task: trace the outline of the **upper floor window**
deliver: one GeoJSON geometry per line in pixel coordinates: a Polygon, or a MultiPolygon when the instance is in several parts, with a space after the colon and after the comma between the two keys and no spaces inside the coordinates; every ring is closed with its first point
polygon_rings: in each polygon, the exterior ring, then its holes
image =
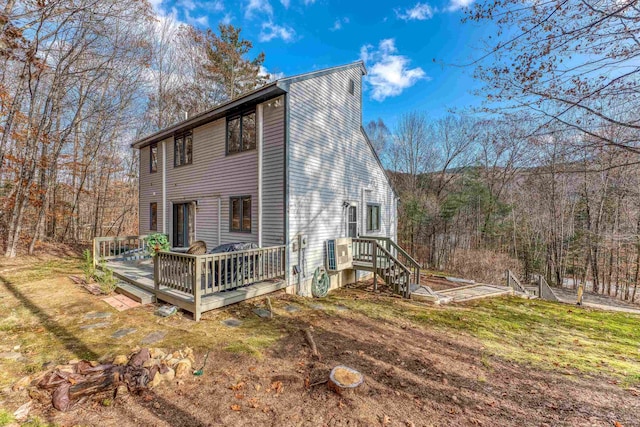
{"type": "Polygon", "coordinates": [[[380,205],[376,204],[367,204],[367,231],[380,231],[380,205]]]}
{"type": "Polygon", "coordinates": [[[349,79],[348,90],[350,94],[354,95],[355,91],[355,83],[353,79],[349,79]]]}
{"type": "Polygon", "coordinates": [[[174,167],[190,164],[192,163],[192,145],[193,139],[192,134],[193,133],[189,132],[175,137],[174,142],[174,167]]]}
{"type": "Polygon", "coordinates": [[[236,116],[230,117],[227,120],[227,154],[236,153],[251,150],[256,148],[256,116],[255,109],[251,111],[248,111],[236,116]]]}
{"type": "Polygon", "coordinates": [[[158,160],[158,148],[157,143],[155,143],[150,146],[150,173],[152,173],[157,172],[158,160]]]}

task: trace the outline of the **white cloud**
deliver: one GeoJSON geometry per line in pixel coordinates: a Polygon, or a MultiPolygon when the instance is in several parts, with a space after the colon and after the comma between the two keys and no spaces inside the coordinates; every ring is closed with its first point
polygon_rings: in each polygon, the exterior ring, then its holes
{"type": "Polygon", "coordinates": [[[335,21],[333,26],[328,29],[331,31],[335,31],[340,30],[343,26],[344,24],[348,24],[349,22],[349,18],[347,17],[343,17],[345,18],[339,18],[335,21]]]}
{"type": "Polygon", "coordinates": [[[208,24],[208,19],[207,15],[196,16],[192,16],[189,10],[185,10],[184,13],[186,22],[193,26],[207,26],[208,24]]]}
{"type": "MultiPolygon", "coordinates": [[[[425,20],[433,18],[434,10],[430,5],[426,3],[417,3],[414,7],[406,9],[404,12],[399,9],[395,9],[396,16],[400,19],[407,21],[412,20],[425,20]]],[[[457,1],[471,1],[469,0],[451,0],[452,2],[457,1]]]]}
{"type": "Polygon", "coordinates": [[[385,39],[380,41],[377,50],[371,45],[362,46],[360,53],[361,59],[367,64],[368,72],[367,81],[372,90],[371,97],[378,101],[383,101],[385,98],[399,95],[406,89],[412,86],[422,79],[430,79],[420,67],[408,68],[411,61],[408,57],[398,54],[394,39],[385,39]]]}
{"type": "Polygon", "coordinates": [[[282,5],[283,5],[286,10],[290,5],[290,0],[280,0],[282,5]]]}
{"type": "Polygon", "coordinates": [[[233,18],[232,14],[230,13],[226,13],[220,21],[221,23],[225,25],[229,25],[232,22],[233,18]]]}
{"type": "Polygon", "coordinates": [[[260,76],[264,76],[269,75],[269,82],[272,82],[280,79],[285,77],[285,74],[281,72],[271,72],[265,67],[261,65],[258,73],[260,76]]]}
{"type": "Polygon", "coordinates": [[[295,31],[292,27],[281,26],[269,21],[262,24],[262,30],[259,35],[259,40],[262,42],[268,42],[274,39],[279,38],[286,42],[290,42],[294,40],[295,35],[295,31]]]}
{"type": "Polygon", "coordinates": [[[270,0],[249,0],[249,1],[246,7],[245,14],[245,18],[252,18],[254,15],[254,13],[263,13],[272,16],[273,14],[273,9],[269,1],[270,0]]]}
{"type": "Polygon", "coordinates": [[[449,5],[447,9],[448,10],[452,12],[471,6],[472,3],[473,5],[474,0],[451,0],[449,5]]]}
{"type": "Polygon", "coordinates": [[[153,8],[156,12],[160,12],[162,10],[161,7],[163,0],[149,0],[149,2],[153,8]]]}
{"type": "Polygon", "coordinates": [[[308,6],[309,5],[314,4],[316,0],[304,0],[304,4],[308,6]]]}

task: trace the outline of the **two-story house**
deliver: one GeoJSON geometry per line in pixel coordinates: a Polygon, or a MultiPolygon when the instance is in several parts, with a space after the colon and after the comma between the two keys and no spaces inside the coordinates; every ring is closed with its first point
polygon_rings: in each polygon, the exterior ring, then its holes
{"type": "MultiPolygon", "coordinates": [[[[172,247],[186,247],[196,240],[204,240],[208,249],[230,242],[252,242],[261,247],[284,246],[286,269],[283,286],[299,295],[310,295],[314,273],[326,266],[327,241],[343,237],[380,239],[381,246],[397,255],[395,242],[397,230],[397,196],[385,171],[362,126],[362,78],[366,73],[363,62],[357,62],[277,80],[231,101],[136,141],[132,146],[140,151],[139,192],[139,231],[141,235],[157,232],[168,234],[172,247]]],[[[332,288],[355,280],[354,273],[390,275],[391,268],[384,270],[354,266],[348,270],[329,272],[332,288]]],[[[369,254],[369,264],[379,259],[369,254]]]]}

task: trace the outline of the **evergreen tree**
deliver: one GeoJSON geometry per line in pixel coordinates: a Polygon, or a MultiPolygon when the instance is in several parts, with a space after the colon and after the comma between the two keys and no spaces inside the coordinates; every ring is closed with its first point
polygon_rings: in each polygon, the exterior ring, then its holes
{"type": "Polygon", "coordinates": [[[253,59],[246,58],[253,46],[252,42],[241,38],[241,29],[230,25],[219,24],[219,35],[210,30],[207,31],[207,53],[208,61],[205,66],[215,80],[219,81],[223,87],[225,95],[230,99],[236,98],[242,94],[264,84],[268,81],[269,76],[259,73],[265,58],[263,51],[253,59]]]}

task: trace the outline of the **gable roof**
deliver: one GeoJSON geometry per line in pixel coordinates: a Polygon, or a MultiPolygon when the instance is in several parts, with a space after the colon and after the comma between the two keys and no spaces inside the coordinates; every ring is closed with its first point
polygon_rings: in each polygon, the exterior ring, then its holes
{"type": "Polygon", "coordinates": [[[361,68],[363,75],[366,75],[366,69],[362,60],[351,63],[296,75],[279,79],[247,93],[237,98],[219,105],[211,109],[169,126],[163,129],[137,140],[131,144],[131,147],[139,149],[156,142],[158,142],[175,134],[186,131],[218,119],[224,117],[228,112],[241,107],[245,104],[262,102],[287,92],[291,83],[313,78],[355,67],[361,68]]]}

